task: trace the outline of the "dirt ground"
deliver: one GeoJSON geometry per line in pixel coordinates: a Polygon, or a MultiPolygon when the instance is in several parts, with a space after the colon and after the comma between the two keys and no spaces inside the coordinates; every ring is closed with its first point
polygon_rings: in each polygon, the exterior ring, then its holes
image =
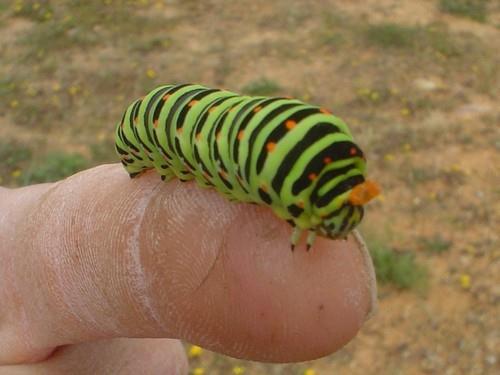
{"type": "Polygon", "coordinates": [[[370,247],[387,249],[393,254],[411,254],[411,265],[425,270],[425,279],[417,284],[400,284],[395,276],[379,286],[379,310],[353,341],[336,354],[308,363],[277,365],[237,360],[205,351],[190,350],[193,374],[500,374],[500,105],[500,4],[498,0],[484,1],[484,19],[479,20],[443,7],[453,1],[423,0],[286,0],[266,1],[262,0],[70,1],[0,1],[0,153],[10,161],[0,167],[0,184],[21,186],[23,173],[52,151],[84,156],[88,166],[117,160],[113,152],[113,128],[127,103],[161,83],[196,82],[240,92],[265,92],[292,96],[327,107],[346,121],[368,157],[370,175],[383,185],[383,196],[368,207],[361,229],[370,247]]]}

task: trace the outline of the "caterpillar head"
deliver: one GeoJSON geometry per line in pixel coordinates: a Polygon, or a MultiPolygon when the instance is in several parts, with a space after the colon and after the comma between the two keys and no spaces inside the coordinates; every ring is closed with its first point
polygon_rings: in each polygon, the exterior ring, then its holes
{"type": "Polygon", "coordinates": [[[380,189],[377,183],[370,180],[365,180],[361,174],[352,178],[348,178],[339,184],[338,188],[343,190],[347,188],[343,193],[339,195],[326,207],[321,216],[321,221],[317,228],[317,232],[322,235],[334,239],[345,238],[349,232],[359,224],[363,216],[364,212],[363,206],[375,197],[380,194],[380,189]]]}

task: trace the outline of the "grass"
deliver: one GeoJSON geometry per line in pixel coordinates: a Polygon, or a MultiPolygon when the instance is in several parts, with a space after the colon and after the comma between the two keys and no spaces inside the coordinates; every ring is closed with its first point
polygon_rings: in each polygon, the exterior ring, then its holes
{"type": "MultiPolygon", "coordinates": [[[[16,186],[47,182],[51,182],[59,180],[69,176],[90,166],[89,161],[80,154],[63,152],[61,151],[49,153],[38,161],[34,157],[32,150],[25,144],[13,140],[6,142],[0,140],[0,159],[2,162],[0,165],[0,185],[12,185],[16,186]]],[[[106,153],[102,149],[98,152],[94,152],[93,148],[94,163],[98,163],[104,161],[112,161],[112,153],[113,149],[112,145],[107,145],[108,149],[106,153]]]]}
{"type": "Polygon", "coordinates": [[[35,57],[39,59],[44,58],[47,54],[71,48],[88,46],[97,43],[98,37],[93,30],[82,30],[81,27],[76,27],[75,22],[71,19],[67,19],[63,21],[57,21],[55,20],[41,24],[34,28],[21,39],[21,43],[28,47],[25,59],[32,59],[35,57]]]}
{"type": "Polygon", "coordinates": [[[487,1],[485,0],[439,0],[439,9],[443,12],[455,15],[472,19],[481,22],[485,22],[487,17],[487,7],[486,9],[487,1]]]}
{"type": "Polygon", "coordinates": [[[261,78],[251,82],[242,88],[242,92],[249,95],[260,95],[265,96],[274,95],[280,91],[281,89],[280,85],[276,82],[272,80],[265,78],[261,78]]]}
{"type": "Polygon", "coordinates": [[[418,291],[423,291],[427,288],[428,274],[426,267],[417,263],[412,253],[400,253],[393,250],[388,247],[376,243],[370,244],[372,258],[374,264],[378,282],[382,284],[389,284],[394,286],[399,289],[414,289],[418,291]]]}
{"type": "Polygon", "coordinates": [[[382,23],[380,24],[375,24],[368,26],[365,32],[365,38],[369,43],[383,47],[390,48],[413,48],[416,44],[421,32],[420,28],[391,23],[382,23]]]}
{"type": "Polygon", "coordinates": [[[319,30],[317,33],[317,37],[320,44],[323,45],[333,47],[338,47],[343,44],[346,40],[346,29],[347,31],[349,26],[347,17],[339,12],[338,9],[334,11],[323,16],[323,21],[319,30]]]}
{"type": "Polygon", "coordinates": [[[54,152],[47,155],[47,156],[27,170],[23,177],[22,181],[24,185],[36,183],[51,182],[59,180],[69,176],[79,171],[84,169],[88,166],[88,162],[82,155],[74,153],[70,154],[62,152],[54,152]]]}
{"type": "Polygon", "coordinates": [[[424,251],[431,254],[441,254],[451,249],[452,243],[451,241],[444,238],[439,233],[431,237],[420,237],[417,241],[424,251]]]}
{"type": "Polygon", "coordinates": [[[53,15],[53,9],[49,0],[29,0],[27,1],[17,0],[12,3],[12,8],[16,16],[27,18],[33,21],[38,22],[43,22],[47,21],[51,19],[53,15]]]}
{"type": "Polygon", "coordinates": [[[408,186],[415,188],[417,185],[436,180],[442,177],[441,173],[434,165],[424,166],[425,167],[417,166],[418,167],[410,166],[407,168],[405,168],[402,177],[408,186]]]}
{"type": "Polygon", "coordinates": [[[440,24],[432,24],[425,26],[410,26],[393,23],[381,23],[369,25],[364,29],[364,38],[367,43],[378,47],[399,50],[417,50],[420,55],[425,51],[431,51],[439,53],[446,57],[457,57],[462,55],[462,49],[459,44],[452,36],[444,26],[440,24]]]}
{"type": "Polygon", "coordinates": [[[9,185],[19,177],[23,168],[32,158],[32,150],[27,146],[18,142],[10,141],[6,142],[4,141],[0,141],[0,159],[2,162],[0,165],[0,184],[9,184],[9,185]]]}

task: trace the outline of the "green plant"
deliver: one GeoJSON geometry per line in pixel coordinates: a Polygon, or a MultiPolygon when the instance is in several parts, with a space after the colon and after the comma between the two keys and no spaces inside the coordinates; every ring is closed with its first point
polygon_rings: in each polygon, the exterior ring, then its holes
{"type": "Polygon", "coordinates": [[[437,234],[431,237],[420,237],[418,240],[419,245],[428,253],[439,254],[443,253],[449,250],[452,245],[451,241],[444,238],[439,234],[437,234]]]}
{"type": "Polygon", "coordinates": [[[281,88],[278,83],[275,82],[266,78],[262,78],[251,82],[242,88],[242,92],[249,95],[258,95],[267,96],[275,94],[282,89],[281,88]]]}
{"type": "Polygon", "coordinates": [[[5,184],[10,185],[12,181],[15,185],[19,177],[22,173],[22,170],[32,157],[32,153],[30,148],[23,144],[15,141],[0,141],[0,159],[3,163],[0,163],[0,185],[5,184]]]}
{"type": "Polygon", "coordinates": [[[26,146],[15,142],[0,142],[0,160],[2,160],[2,166],[10,169],[19,168],[22,163],[30,159],[31,159],[32,153],[30,149],[26,146]]]}
{"type": "Polygon", "coordinates": [[[27,18],[31,20],[39,22],[43,22],[51,19],[53,15],[53,9],[49,0],[32,0],[22,1],[18,0],[14,2],[12,7],[15,15],[18,16],[27,18]]]}
{"type": "Polygon", "coordinates": [[[410,48],[414,47],[422,31],[418,27],[408,26],[391,23],[383,23],[381,24],[374,24],[367,27],[365,31],[365,36],[368,42],[377,45],[384,47],[403,48],[410,48]]]}
{"type": "Polygon", "coordinates": [[[485,0],[440,0],[439,5],[440,10],[444,12],[460,16],[469,18],[477,21],[482,22],[486,21],[487,11],[486,7],[487,1],[485,0]]]}
{"type": "Polygon", "coordinates": [[[378,282],[382,284],[390,284],[400,289],[410,289],[425,290],[427,285],[428,271],[424,266],[417,263],[412,253],[399,253],[387,247],[375,243],[370,245],[371,249],[371,253],[376,273],[378,282]]]}
{"type": "Polygon", "coordinates": [[[88,164],[87,160],[80,154],[69,154],[62,152],[54,152],[47,155],[41,162],[37,163],[26,172],[23,177],[23,184],[25,185],[34,183],[49,182],[58,180],[66,177],[86,168],[88,164]]]}

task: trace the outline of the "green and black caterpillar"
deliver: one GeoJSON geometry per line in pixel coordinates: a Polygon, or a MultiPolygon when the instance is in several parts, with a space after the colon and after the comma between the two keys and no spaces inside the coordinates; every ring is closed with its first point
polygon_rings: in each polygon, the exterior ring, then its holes
{"type": "Polygon", "coordinates": [[[158,87],[128,107],[116,129],[116,149],[126,170],[132,178],[153,167],[164,181],[176,177],[182,181],[195,179],[201,187],[212,187],[231,200],[269,206],[277,216],[294,226],[291,242],[293,251],[303,230],[308,230],[307,249],[311,247],[317,234],[332,239],[344,238],[363,218],[363,205],[380,192],[375,183],[365,179],[366,161],[362,151],[354,141],[346,123],[326,110],[291,98],[242,96],[229,91],[209,88],[194,84],[179,84],[158,87]]]}

